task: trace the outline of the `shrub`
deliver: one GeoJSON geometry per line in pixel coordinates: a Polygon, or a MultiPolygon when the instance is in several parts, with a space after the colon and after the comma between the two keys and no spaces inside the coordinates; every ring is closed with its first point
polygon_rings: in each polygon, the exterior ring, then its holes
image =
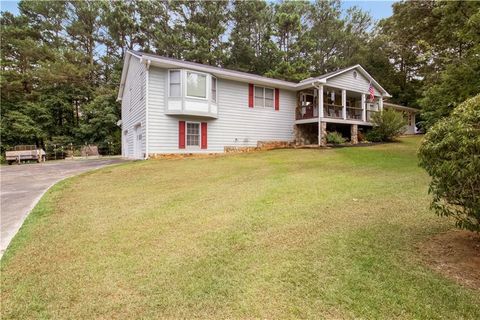
{"type": "Polygon", "coordinates": [[[379,142],[383,141],[381,136],[380,133],[375,130],[371,129],[373,130],[368,131],[365,135],[365,139],[370,142],[379,142]]]}
{"type": "Polygon", "coordinates": [[[357,138],[358,142],[362,142],[366,140],[365,135],[363,132],[359,131],[358,130],[357,138]]]}
{"type": "Polygon", "coordinates": [[[433,196],[431,207],[441,216],[451,216],[455,218],[457,227],[473,231],[480,232],[480,95],[461,103],[449,117],[439,121],[431,128],[425,136],[419,151],[420,166],[424,168],[432,178],[429,191],[433,196]]]}
{"type": "MultiPolygon", "coordinates": [[[[372,137],[379,138],[375,141],[391,141],[400,135],[405,131],[405,127],[407,123],[402,113],[391,109],[387,109],[381,112],[374,113],[372,117],[372,122],[374,126],[371,132],[372,137]]],[[[374,141],[376,140],[371,140],[367,138],[370,141],[374,141]]]]}
{"type": "Polygon", "coordinates": [[[346,139],[339,133],[335,131],[333,132],[328,132],[326,137],[327,143],[334,144],[341,144],[345,143],[346,139]]]}

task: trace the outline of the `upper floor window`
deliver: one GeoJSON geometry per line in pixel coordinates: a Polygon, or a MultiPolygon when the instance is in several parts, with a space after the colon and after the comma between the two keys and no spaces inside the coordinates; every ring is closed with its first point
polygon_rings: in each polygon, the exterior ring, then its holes
{"type": "Polygon", "coordinates": [[[172,97],[180,97],[181,95],[181,71],[179,70],[170,70],[169,73],[169,96],[172,97]]]}
{"type": "Polygon", "coordinates": [[[214,77],[212,77],[211,94],[211,99],[213,102],[217,102],[217,79],[214,77]]]}
{"type": "Polygon", "coordinates": [[[207,96],[207,78],[205,74],[187,71],[187,91],[186,95],[189,97],[202,98],[206,98],[207,96]]]}
{"type": "Polygon", "coordinates": [[[255,107],[262,107],[273,108],[274,106],[274,89],[270,88],[260,87],[255,86],[255,101],[254,103],[255,107]]]}

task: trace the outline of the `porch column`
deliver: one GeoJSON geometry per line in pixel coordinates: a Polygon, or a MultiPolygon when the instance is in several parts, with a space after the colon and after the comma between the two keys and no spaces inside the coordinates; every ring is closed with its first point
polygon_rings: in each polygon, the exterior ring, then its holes
{"type": "Polygon", "coordinates": [[[383,109],[383,96],[380,96],[379,99],[379,109],[382,113],[383,109]]]}
{"type": "Polygon", "coordinates": [[[318,104],[318,116],[319,114],[318,121],[318,145],[321,146],[322,144],[322,139],[324,139],[325,138],[322,130],[322,126],[323,122],[321,122],[321,118],[322,119],[324,115],[323,108],[324,101],[323,90],[323,85],[320,85],[318,89],[318,100],[317,98],[318,104]]]}
{"type": "Polygon", "coordinates": [[[323,85],[321,85],[318,90],[318,110],[319,118],[322,118],[324,115],[323,106],[324,102],[323,85]]]}
{"type": "Polygon", "coordinates": [[[346,90],[344,89],[342,89],[342,116],[344,120],[347,118],[346,105],[346,90]]]}
{"type": "Polygon", "coordinates": [[[366,99],[365,94],[362,94],[361,97],[362,116],[362,121],[365,122],[366,122],[366,99]]]}

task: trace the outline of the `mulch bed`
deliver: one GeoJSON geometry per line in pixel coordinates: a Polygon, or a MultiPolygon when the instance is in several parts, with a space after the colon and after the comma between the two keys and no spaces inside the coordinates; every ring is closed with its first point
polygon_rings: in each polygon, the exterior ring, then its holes
{"type": "Polygon", "coordinates": [[[480,290],[480,235],[469,231],[453,230],[440,234],[433,237],[419,246],[421,252],[425,261],[431,268],[465,286],[473,289],[480,290]]]}
{"type": "Polygon", "coordinates": [[[344,148],[349,147],[347,148],[354,147],[364,147],[387,144],[396,143],[395,141],[393,142],[361,142],[357,144],[346,143],[342,144],[328,144],[324,146],[312,145],[305,145],[295,146],[296,149],[315,149],[336,148],[344,148]]]}

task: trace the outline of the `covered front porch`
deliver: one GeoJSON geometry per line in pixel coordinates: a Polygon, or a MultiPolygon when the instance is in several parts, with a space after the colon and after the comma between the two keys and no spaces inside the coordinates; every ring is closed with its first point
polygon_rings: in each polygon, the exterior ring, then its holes
{"type": "Polygon", "coordinates": [[[326,122],[332,122],[332,120],[337,120],[352,121],[362,123],[370,122],[373,114],[383,109],[383,96],[376,96],[372,99],[365,93],[331,87],[322,85],[317,88],[310,88],[299,91],[297,95],[296,123],[308,123],[318,121],[318,118],[325,119],[326,122]]]}

